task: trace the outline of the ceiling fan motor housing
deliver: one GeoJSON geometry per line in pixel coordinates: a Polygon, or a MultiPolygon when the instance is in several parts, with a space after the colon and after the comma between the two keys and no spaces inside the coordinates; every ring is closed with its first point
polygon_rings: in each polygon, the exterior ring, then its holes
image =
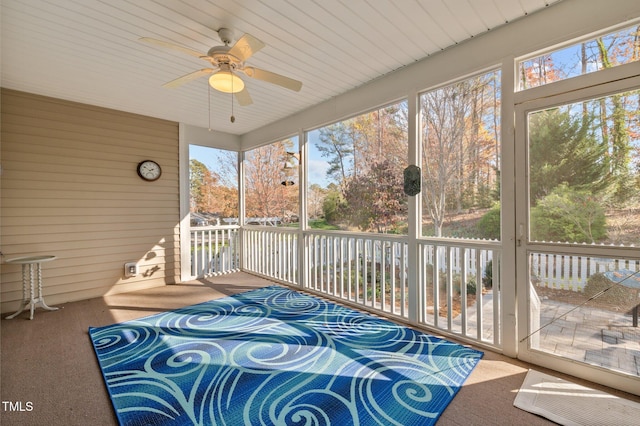
{"type": "Polygon", "coordinates": [[[231,29],[225,28],[220,28],[218,31],[218,35],[221,41],[227,46],[232,44],[234,37],[233,31],[231,29]]]}
{"type": "Polygon", "coordinates": [[[231,48],[228,46],[215,46],[210,49],[207,53],[208,58],[210,58],[210,62],[214,65],[229,64],[232,68],[236,68],[243,62],[235,56],[228,53],[231,48]]]}

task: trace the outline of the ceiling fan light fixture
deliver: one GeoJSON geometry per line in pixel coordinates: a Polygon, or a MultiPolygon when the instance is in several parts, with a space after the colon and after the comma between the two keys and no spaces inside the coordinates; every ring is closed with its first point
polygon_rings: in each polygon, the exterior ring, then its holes
{"type": "Polygon", "coordinates": [[[215,73],[209,79],[209,83],[211,87],[219,91],[226,93],[234,93],[241,92],[244,88],[244,84],[243,80],[234,74],[230,71],[223,70],[215,73]]]}

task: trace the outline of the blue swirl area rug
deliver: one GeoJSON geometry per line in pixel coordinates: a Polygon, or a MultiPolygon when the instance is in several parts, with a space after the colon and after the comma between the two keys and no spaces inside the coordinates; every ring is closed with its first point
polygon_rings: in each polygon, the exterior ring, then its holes
{"type": "Polygon", "coordinates": [[[364,425],[421,425],[434,424],[483,355],[481,352],[326,301],[279,286],[272,286],[110,326],[88,329],[117,416],[121,425],[364,425]]]}

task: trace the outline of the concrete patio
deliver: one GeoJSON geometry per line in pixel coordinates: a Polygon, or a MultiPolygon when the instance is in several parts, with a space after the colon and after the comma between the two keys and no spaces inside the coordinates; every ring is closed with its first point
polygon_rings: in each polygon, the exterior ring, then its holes
{"type": "MultiPolygon", "coordinates": [[[[640,377],[640,327],[634,327],[631,312],[615,312],[586,305],[577,307],[571,304],[549,299],[540,300],[539,317],[531,331],[530,344],[532,348],[566,358],[640,377]]],[[[493,300],[491,292],[483,295],[483,314],[485,318],[485,326],[483,330],[483,338],[489,341],[493,339],[492,319],[493,311],[493,300]]],[[[473,305],[467,311],[467,329],[473,331],[476,326],[476,309],[473,305]]],[[[453,324],[459,324],[461,319],[457,317],[453,324]]]]}

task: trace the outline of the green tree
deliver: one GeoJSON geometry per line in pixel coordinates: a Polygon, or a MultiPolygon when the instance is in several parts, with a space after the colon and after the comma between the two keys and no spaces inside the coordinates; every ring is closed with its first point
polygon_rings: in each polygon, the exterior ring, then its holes
{"type": "Polygon", "coordinates": [[[328,186],[326,191],[326,195],[324,199],[322,207],[324,218],[327,223],[333,224],[337,224],[340,216],[339,212],[341,209],[344,202],[341,192],[337,186],[333,183],[328,186]]]}
{"type": "Polygon", "coordinates": [[[535,113],[530,117],[529,132],[530,194],[532,206],[536,204],[539,200],[549,194],[559,185],[565,183],[570,187],[579,190],[588,190],[596,193],[602,191],[609,185],[608,174],[608,163],[606,159],[606,145],[598,141],[596,137],[590,132],[590,120],[583,120],[583,116],[574,119],[569,111],[556,108],[535,113]]]}
{"type": "MultiPolygon", "coordinates": [[[[631,182],[631,172],[629,168],[631,160],[630,152],[631,154],[630,137],[627,122],[627,111],[625,107],[625,100],[623,94],[615,94],[610,97],[611,102],[610,117],[612,124],[610,131],[606,125],[608,111],[606,98],[602,98],[600,102],[601,106],[603,140],[610,145],[609,154],[611,159],[610,163],[612,178],[614,181],[614,195],[618,201],[623,201],[632,193],[633,189],[631,182]]],[[[610,52],[611,47],[607,45],[604,38],[600,37],[596,41],[601,62],[603,68],[610,68],[616,65],[615,60],[616,52],[610,52]]],[[[609,45],[616,46],[615,38],[609,45]]]]}

